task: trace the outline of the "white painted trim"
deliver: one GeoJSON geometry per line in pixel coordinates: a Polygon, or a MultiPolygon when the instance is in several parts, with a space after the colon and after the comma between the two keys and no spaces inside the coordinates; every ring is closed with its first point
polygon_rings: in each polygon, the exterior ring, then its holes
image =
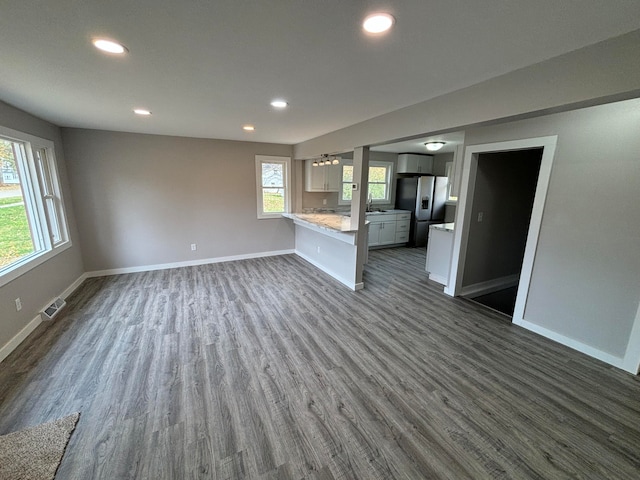
{"type": "Polygon", "coordinates": [[[543,137],[535,140],[540,141],[539,145],[543,147],[543,151],[534,201],[526,243],[525,250],[518,289],[516,297],[513,319],[524,320],[525,311],[537,248],[544,210],[555,152],[557,141],[557,136],[552,136],[548,137],[543,137]]]}
{"type": "Polygon", "coordinates": [[[518,285],[518,281],[520,276],[519,274],[514,274],[512,275],[506,276],[466,286],[462,288],[460,295],[466,297],[483,295],[495,292],[507,288],[518,285]]]}
{"type": "Polygon", "coordinates": [[[291,212],[292,197],[291,188],[292,188],[291,157],[277,156],[255,155],[256,175],[257,218],[261,220],[266,219],[272,219],[281,218],[281,214],[291,212]],[[284,184],[285,198],[284,212],[274,213],[264,213],[263,209],[262,163],[279,163],[285,166],[284,184]]]}
{"type": "MultiPolygon", "coordinates": [[[[40,314],[30,322],[16,335],[6,344],[0,348],[0,363],[23,341],[29,336],[42,321],[40,314]]],[[[75,281],[60,294],[59,297],[65,300],[78,288],[87,277],[86,272],[78,277],[75,281]]]]}
{"type": "Polygon", "coordinates": [[[66,250],[72,246],[72,242],[69,240],[49,250],[45,250],[31,254],[15,264],[7,266],[6,270],[0,274],[0,287],[1,287],[9,283],[66,250]]]}
{"type": "Polygon", "coordinates": [[[459,189],[458,204],[456,208],[455,217],[454,239],[452,249],[452,256],[449,279],[447,285],[444,290],[444,293],[451,296],[459,295],[462,287],[462,276],[464,269],[465,257],[468,241],[468,231],[471,220],[472,201],[475,189],[475,180],[477,168],[477,155],[472,154],[471,149],[467,149],[469,153],[465,155],[462,167],[462,179],[459,189]]]}
{"type": "Polygon", "coordinates": [[[452,296],[461,295],[463,275],[471,220],[471,214],[478,158],[481,153],[519,150],[542,147],[543,152],[525,250],[513,320],[523,319],[525,307],[529,289],[538,240],[556,146],[557,136],[541,137],[469,146],[465,151],[463,166],[462,182],[456,212],[452,261],[450,280],[445,293],[452,296]]]}
{"type": "Polygon", "coordinates": [[[550,330],[533,323],[523,320],[519,320],[516,322],[514,318],[514,324],[541,335],[556,342],[566,346],[618,368],[625,369],[623,363],[623,359],[610,354],[550,330]]]}
{"type": "Polygon", "coordinates": [[[64,300],[65,300],[87,279],[87,275],[88,274],[84,273],[77,278],[72,284],[58,296],[64,300]]]}
{"type": "Polygon", "coordinates": [[[212,258],[189,261],[177,262],[162,264],[147,265],[131,267],[85,272],[86,278],[132,273],[169,269],[218,263],[241,260],[266,257],[283,255],[297,253],[292,249],[284,250],[264,252],[212,258]]]}
{"type": "Polygon", "coordinates": [[[624,356],[622,369],[635,375],[640,374],[640,304],[639,304],[630,336],[624,356]]]}
{"type": "Polygon", "coordinates": [[[25,327],[0,349],[0,363],[11,353],[42,323],[42,320],[39,313],[33,320],[28,323],[25,327]]]}
{"type": "Polygon", "coordinates": [[[441,275],[431,273],[430,272],[428,277],[429,279],[438,283],[445,286],[447,285],[448,278],[441,275]]]}
{"type": "Polygon", "coordinates": [[[360,282],[356,283],[352,281],[346,279],[337,274],[333,271],[327,268],[322,264],[316,261],[310,257],[296,249],[295,254],[302,258],[313,265],[317,268],[326,273],[343,284],[349,288],[354,291],[360,290],[364,288],[364,282],[360,282]]]}

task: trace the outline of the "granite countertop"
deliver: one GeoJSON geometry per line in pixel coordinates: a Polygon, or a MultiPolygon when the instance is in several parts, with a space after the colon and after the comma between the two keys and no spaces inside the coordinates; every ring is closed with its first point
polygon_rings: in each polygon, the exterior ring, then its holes
{"type": "Polygon", "coordinates": [[[335,213],[310,213],[306,214],[302,213],[285,213],[283,217],[307,223],[326,230],[347,233],[357,231],[357,226],[353,229],[351,223],[351,218],[347,216],[335,213]]]}
{"type": "Polygon", "coordinates": [[[451,223],[434,224],[430,225],[430,228],[443,231],[452,232],[454,231],[454,226],[455,224],[453,222],[451,223]]]}
{"type": "MultiPolygon", "coordinates": [[[[365,214],[366,216],[373,215],[396,214],[403,213],[411,213],[411,211],[407,210],[394,209],[390,209],[388,210],[380,211],[376,211],[366,212],[365,214]]],[[[350,216],[350,212],[342,212],[342,215],[346,216],[350,216]]]]}

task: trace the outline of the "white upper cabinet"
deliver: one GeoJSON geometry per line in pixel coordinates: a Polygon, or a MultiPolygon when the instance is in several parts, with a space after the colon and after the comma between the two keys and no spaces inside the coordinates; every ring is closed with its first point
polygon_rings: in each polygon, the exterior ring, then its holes
{"type": "Polygon", "coordinates": [[[327,165],[314,167],[312,164],[314,160],[305,160],[305,191],[310,192],[339,192],[341,189],[341,176],[342,172],[341,165],[327,165]]]}
{"type": "Polygon", "coordinates": [[[433,156],[429,155],[407,154],[398,154],[397,173],[423,174],[424,175],[433,173],[433,156]]]}

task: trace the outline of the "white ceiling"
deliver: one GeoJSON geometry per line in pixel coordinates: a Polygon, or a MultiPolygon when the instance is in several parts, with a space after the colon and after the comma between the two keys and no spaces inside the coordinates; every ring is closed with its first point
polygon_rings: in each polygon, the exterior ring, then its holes
{"type": "Polygon", "coordinates": [[[460,131],[458,132],[452,132],[444,134],[432,135],[415,139],[397,142],[371,147],[371,151],[377,151],[395,153],[408,153],[431,154],[437,154],[454,152],[456,145],[464,145],[464,132],[460,131]],[[444,146],[436,152],[431,152],[426,150],[425,143],[433,141],[440,141],[445,142],[444,146]]]}
{"type": "Polygon", "coordinates": [[[182,0],[50,0],[3,1],[0,18],[0,99],[61,126],[198,137],[273,142],[293,144],[413,104],[629,31],[640,28],[639,0],[392,0],[388,1],[302,0],[182,0]],[[364,35],[359,26],[365,14],[382,9],[396,16],[396,27],[386,36],[374,38],[364,35]],[[131,52],[122,59],[101,54],[89,43],[93,36],[108,36],[125,44],[131,52]],[[275,96],[289,100],[290,108],[278,112],[268,105],[275,96]],[[131,109],[144,106],[154,112],[148,119],[132,115],[131,109]],[[244,132],[240,127],[248,122],[257,126],[254,133],[244,132]]]}

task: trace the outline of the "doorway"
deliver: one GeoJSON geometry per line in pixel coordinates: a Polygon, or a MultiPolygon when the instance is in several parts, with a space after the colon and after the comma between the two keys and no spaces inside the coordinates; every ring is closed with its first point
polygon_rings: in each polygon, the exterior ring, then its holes
{"type": "Polygon", "coordinates": [[[514,312],[517,292],[540,167],[543,149],[539,147],[531,149],[482,153],[478,155],[471,214],[462,284],[462,296],[512,317],[514,312]]]}
{"type": "Polygon", "coordinates": [[[463,296],[488,303],[490,307],[510,315],[515,323],[522,323],[530,282],[557,137],[553,136],[472,146],[467,148],[465,152],[454,240],[451,277],[445,293],[454,296],[463,296]]]}

